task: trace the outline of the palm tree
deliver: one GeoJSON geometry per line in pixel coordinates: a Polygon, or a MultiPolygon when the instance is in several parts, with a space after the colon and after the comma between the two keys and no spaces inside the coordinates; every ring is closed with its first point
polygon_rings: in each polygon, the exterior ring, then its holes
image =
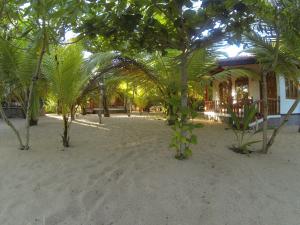
{"type": "Polygon", "coordinates": [[[298,20],[298,11],[294,11],[296,4],[292,1],[288,2],[279,0],[280,1],[262,1],[259,5],[259,7],[255,6],[253,10],[256,17],[256,22],[253,27],[253,31],[247,36],[254,46],[253,51],[257,56],[262,66],[262,70],[261,74],[262,78],[262,86],[263,108],[264,119],[263,124],[263,141],[262,152],[266,154],[273,143],[277,133],[288,119],[293,111],[293,107],[297,107],[298,101],[297,99],[292,106],[280,126],[274,130],[272,137],[268,141],[267,130],[267,115],[268,111],[267,96],[267,84],[266,80],[269,73],[276,72],[282,72],[283,76],[293,77],[298,83],[299,75],[299,55],[299,51],[294,51],[299,47],[295,45],[295,38],[299,41],[298,20]],[[292,46],[292,48],[287,48],[287,46],[292,46]]]}
{"type": "MultiPolygon", "coordinates": [[[[300,75],[300,54],[298,55],[295,53],[299,53],[298,46],[295,46],[292,50],[291,47],[283,36],[280,41],[278,46],[273,42],[275,41],[267,37],[262,37],[257,34],[253,32],[246,34],[247,39],[250,41],[251,47],[245,51],[256,56],[256,58],[261,68],[260,81],[261,79],[263,90],[261,91],[266,92],[266,84],[265,75],[271,72],[275,72],[276,75],[280,75],[298,82],[300,75]]],[[[278,127],[275,128],[270,138],[266,137],[267,131],[267,122],[268,110],[266,101],[264,101],[264,121],[263,138],[264,142],[262,150],[263,153],[267,153],[269,148],[271,147],[274,142],[275,138],[280,130],[289,119],[293,112],[296,108],[300,101],[300,93],[298,93],[298,98],[294,102],[281,122],[278,127]]],[[[225,77],[230,74],[232,76],[238,76],[259,77],[256,73],[250,69],[242,68],[231,68],[223,71],[215,75],[215,78],[220,79],[225,77]]],[[[300,91],[298,88],[298,92],[300,91]]],[[[300,44],[300,38],[299,41],[300,44]]]]}
{"type": "MultiPolygon", "coordinates": [[[[259,37],[258,35],[253,34],[247,36],[253,44],[255,48],[250,49],[249,52],[253,53],[257,58],[259,62],[262,67],[263,73],[275,72],[278,76],[279,73],[289,79],[291,79],[298,83],[298,80],[300,76],[300,63],[299,56],[297,57],[293,51],[287,48],[287,46],[284,37],[279,40],[277,36],[277,41],[275,44],[270,40],[266,38],[259,37]]],[[[276,136],[279,131],[288,120],[300,101],[300,93],[298,93],[298,97],[288,111],[285,117],[282,121],[280,125],[275,129],[270,139],[268,139],[266,135],[267,129],[265,127],[264,132],[264,137],[263,152],[267,153],[269,148],[271,147],[274,142],[276,136]]],[[[266,80],[266,76],[262,75],[263,81],[263,92],[267,92],[266,80]]],[[[267,115],[268,109],[264,109],[264,117],[268,116],[267,115]]],[[[267,106],[267,101],[264,101],[264,105],[267,106]]],[[[265,125],[266,127],[267,121],[265,117],[265,125]]]]}
{"type": "Polygon", "coordinates": [[[69,129],[70,129],[71,122],[70,118],[71,112],[80,94],[84,84],[87,82],[87,77],[86,72],[84,68],[84,61],[83,57],[82,48],[78,45],[71,45],[67,47],[56,47],[46,59],[43,67],[43,71],[46,75],[50,82],[50,90],[51,94],[59,104],[62,113],[63,123],[63,128],[62,141],[64,147],[69,147],[70,143],[69,129]]]}
{"type": "MultiPolygon", "coordinates": [[[[0,97],[2,100],[9,99],[16,102],[20,103],[25,114],[27,107],[29,104],[29,89],[31,81],[31,77],[34,72],[35,66],[36,55],[33,51],[33,49],[28,48],[27,51],[22,50],[21,46],[27,46],[27,43],[17,42],[12,43],[2,39],[0,41],[0,66],[1,88],[2,92],[0,97]]],[[[34,89],[34,94],[31,102],[30,113],[30,121],[37,121],[39,116],[40,108],[40,97],[44,95],[46,88],[45,89],[46,83],[42,80],[37,81],[37,84],[34,89]]],[[[18,131],[8,119],[4,114],[4,110],[2,108],[2,117],[6,122],[14,131],[17,135],[21,147],[19,148],[23,149],[27,148],[23,145],[21,137],[18,131]]]]}
{"type": "MultiPolygon", "coordinates": [[[[177,112],[174,106],[175,103],[180,101],[180,65],[178,58],[181,52],[174,50],[169,50],[167,54],[163,55],[157,52],[152,54],[137,54],[131,57],[129,61],[134,65],[134,68],[127,68],[127,70],[122,69],[124,74],[137,81],[135,82],[149,87],[156,88],[162,103],[165,107],[167,109],[168,123],[170,125],[174,124],[177,117],[177,112]]],[[[189,87],[193,87],[192,83],[205,83],[206,79],[203,78],[215,63],[214,54],[206,50],[200,49],[193,52],[189,57],[187,63],[187,69],[189,76],[189,87]]]]}

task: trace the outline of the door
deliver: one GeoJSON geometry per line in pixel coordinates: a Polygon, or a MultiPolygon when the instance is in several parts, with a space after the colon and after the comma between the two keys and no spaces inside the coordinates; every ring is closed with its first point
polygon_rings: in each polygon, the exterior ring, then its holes
{"type": "Polygon", "coordinates": [[[275,73],[272,73],[267,75],[267,93],[268,99],[277,99],[277,85],[275,73]]]}
{"type": "Polygon", "coordinates": [[[223,81],[223,82],[219,84],[219,95],[221,104],[225,104],[226,105],[231,103],[231,95],[232,85],[231,80],[227,80],[229,81],[223,81]]]}
{"type": "MultiPolygon", "coordinates": [[[[280,106],[277,94],[277,85],[276,76],[274,72],[267,75],[267,89],[268,107],[268,114],[271,115],[275,115],[279,114],[280,110],[280,106]]],[[[261,89],[261,100],[262,98],[262,87],[261,89]]],[[[262,105],[261,108],[262,110],[262,105]]]]}

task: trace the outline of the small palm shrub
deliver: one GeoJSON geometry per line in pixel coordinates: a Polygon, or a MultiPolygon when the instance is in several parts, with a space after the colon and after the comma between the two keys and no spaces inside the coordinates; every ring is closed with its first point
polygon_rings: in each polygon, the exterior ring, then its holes
{"type": "Polygon", "coordinates": [[[246,105],[244,108],[244,115],[243,117],[239,117],[232,109],[233,108],[229,108],[228,111],[231,117],[231,122],[230,124],[236,138],[236,144],[233,145],[229,148],[235,152],[243,154],[248,154],[252,152],[249,149],[250,146],[261,141],[262,140],[251,140],[252,136],[251,134],[249,137],[249,126],[250,124],[254,119],[257,113],[257,109],[256,109],[255,105],[246,105]]]}
{"type": "MultiPolygon", "coordinates": [[[[59,102],[58,109],[62,115],[63,121],[63,127],[62,142],[64,147],[70,147],[70,138],[69,134],[71,123],[72,121],[70,117],[72,112],[71,111],[72,106],[75,105],[78,98],[84,85],[87,81],[88,77],[84,69],[84,62],[82,50],[81,46],[77,45],[70,45],[66,47],[58,47],[54,49],[45,59],[43,71],[47,76],[50,83],[50,94],[52,103],[55,102],[59,102]]],[[[51,102],[48,103],[51,105],[51,102]]]]}

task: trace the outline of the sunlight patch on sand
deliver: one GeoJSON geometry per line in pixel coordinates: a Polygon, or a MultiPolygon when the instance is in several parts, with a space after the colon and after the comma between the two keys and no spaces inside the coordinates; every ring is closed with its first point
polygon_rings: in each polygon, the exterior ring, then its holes
{"type": "MultiPolygon", "coordinates": [[[[100,124],[97,122],[93,122],[83,119],[77,119],[73,121],[72,122],[72,123],[84,126],[91,127],[104,130],[108,131],[111,129],[103,127],[104,125],[105,124],[100,124]]],[[[62,120],[62,117],[60,115],[54,114],[46,114],[46,117],[53,118],[58,120],[62,120]]]]}

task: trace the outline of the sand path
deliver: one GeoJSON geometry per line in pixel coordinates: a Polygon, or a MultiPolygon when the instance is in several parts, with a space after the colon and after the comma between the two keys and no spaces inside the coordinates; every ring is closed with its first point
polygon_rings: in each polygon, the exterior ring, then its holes
{"type": "MultiPolygon", "coordinates": [[[[174,152],[168,148],[171,130],[163,121],[144,118],[131,118],[121,117],[105,118],[105,124],[99,128],[96,124],[97,117],[93,115],[81,119],[72,125],[71,136],[72,148],[62,152],[59,134],[62,128],[61,121],[54,118],[45,117],[41,118],[39,126],[32,128],[32,151],[16,151],[17,144],[10,129],[0,121],[0,225],[154,225],[300,225],[300,134],[296,132],[298,127],[287,127],[278,137],[271,154],[244,156],[232,152],[225,148],[233,142],[233,134],[221,124],[206,122],[204,128],[198,130],[199,144],[193,148],[194,152],[190,160],[178,161],[173,158],[174,152]]],[[[13,120],[19,127],[23,126],[24,120],[13,120]]]]}

